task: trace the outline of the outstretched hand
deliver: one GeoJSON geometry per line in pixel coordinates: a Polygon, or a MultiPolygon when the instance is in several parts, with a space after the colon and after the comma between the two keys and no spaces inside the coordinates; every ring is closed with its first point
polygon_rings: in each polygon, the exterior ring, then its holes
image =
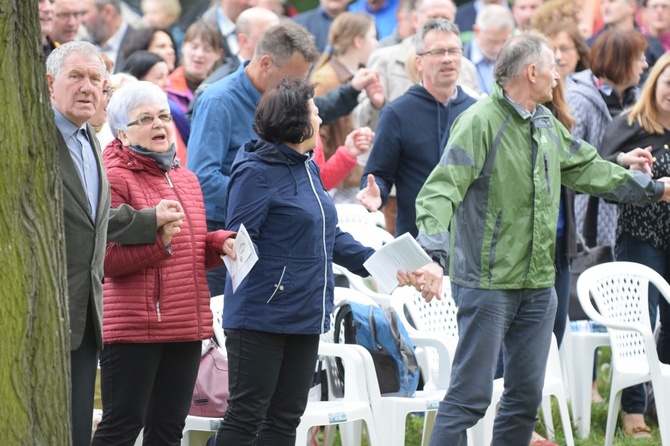
{"type": "Polygon", "coordinates": [[[368,174],[367,179],[367,186],[359,191],[356,196],[359,203],[365,207],[368,211],[373,212],[377,211],[381,206],[382,202],[380,189],[375,180],[373,174],[368,174]]]}

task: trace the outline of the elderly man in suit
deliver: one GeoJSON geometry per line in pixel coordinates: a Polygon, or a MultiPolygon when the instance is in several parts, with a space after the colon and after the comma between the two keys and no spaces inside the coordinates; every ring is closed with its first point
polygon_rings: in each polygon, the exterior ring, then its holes
{"type": "Polygon", "coordinates": [[[100,147],[93,131],[87,122],[95,113],[99,105],[105,83],[105,64],[98,50],[91,43],[75,41],[60,46],[51,53],[47,61],[47,78],[57,129],[57,140],[61,169],[68,282],[71,364],[73,446],[90,445],[94,392],[98,353],[102,346],[102,294],[103,260],[107,240],[130,244],[153,243],[158,235],[157,230],[178,232],[184,215],[180,203],[163,199],[155,208],[137,211],[127,206],[111,209],[109,185],[101,161],[100,147]]]}

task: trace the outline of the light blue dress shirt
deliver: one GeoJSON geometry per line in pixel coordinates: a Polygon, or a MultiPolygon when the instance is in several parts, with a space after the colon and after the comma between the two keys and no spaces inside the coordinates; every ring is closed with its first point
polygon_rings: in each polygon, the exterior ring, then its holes
{"type": "Polygon", "coordinates": [[[470,42],[471,48],[470,57],[470,61],[475,65],[477,72],[479,86],[483,93],[490,95],[493,88],[493,77],[495,61],[490,61],[483,55],[474,38],[470,42]]]}
{"type": "Polygon", "coordinates": [[[100,178],[97,161],[94,152],[94,147],[89,140],[86,130],[86,124],[79,128],[65,117],[64,115],[54,108],[55,122],[65,141],[76,169],[79,175],[80,180],[86,193],[92,218],[94,222],[97,214],[97,209],[99,200],[100,178]]]}

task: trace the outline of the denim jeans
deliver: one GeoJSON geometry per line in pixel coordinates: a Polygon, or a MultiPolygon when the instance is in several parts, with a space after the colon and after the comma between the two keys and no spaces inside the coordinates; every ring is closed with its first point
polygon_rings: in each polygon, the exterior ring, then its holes
{"type": "Polygon", "coordinates": [[[229,386],[230,394],[226,416],[217,434],[216,446],[293,446],[295,442],[296,428],[305,409],[317,359],[319,334],[305,335],[279,334],[248,330],[225,330],[229,365],[229,386]]]}
{"type": "MultiPolygon", "coordinates": [[[[616,255],[618,261],[629,261],[643,264],[653,269],[667,280],[670,279],[670,252],[655,247],[634,237],[624,231],[617,240],[616,255]]],[[[661,297],[659,291],[650,284],[648,293],[650,322],[652,330],[654,330],[657,316],[659,309],[662,324],[661,335],[658,346],[659,358],[666,363],[670,360],[670,345],[665,340],[670,341],[670,310],[667,301],[661,297]]],[[[623,410],[627,413],[644,413],[646,405],[646,394],[644,385],[642,384],[623,389],[621,402],[623,410]]]]}
{"type": "Polygon", "coordinates": [[[466,446],[466,430],[474,425],[484,414],[491,401],[494,375],[501,345],[504,353],[504,370],[505,388],[495,421],[492,444],[498,446],[516,446],[529,443],[536,422],[538,408],[541,402],[545,371],[556,310],[556,295],[554,287],[534,290],[488,290],[465,288],[452,283],[452,294],[458,307],[459,340],[453,363],[450,386],[444,399],[440,404],[430,442],[431,446],[466,446]]]}

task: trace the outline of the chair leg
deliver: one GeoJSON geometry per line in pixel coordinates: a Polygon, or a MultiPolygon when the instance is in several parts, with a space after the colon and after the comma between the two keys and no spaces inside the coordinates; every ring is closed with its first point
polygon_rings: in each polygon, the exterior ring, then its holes
{"type": "Polygon", "coordinates": [[[343,446],[361,446],[362,428],[362,420],[357,420],[355,421],[348,422],[339,425],[340,434],[341,442],[343,446]]]}
{"type": "Polygon", "coordinates": [[[309,433],[312,427],[313,426],[307,426],[302,423],[296,428],[296,435],[295,446],[307,446],[307,440],[309,437],[309,433]]]}
{"type": "Polygon", "coordinates": [[[574,440],[572,430],[572,426],[569,412],[566,399],[564,398],[558,398],[558,403],[562,426],[564,432],[564,436],[565,440],[567,446],[574,446],[574,440]]]}
{"type": "Polygon", "coordinates": [[[555,438],[555,433],[552,416],[551,401],[551,396],[549,395],[544,396],[541,404],[544,424],[547,432],[547,436],[549,440],[553,441],[555,438]]]}
{"type": "Polygon", "coordinates": [[[615,392],[615,394],[610,393],[610,398],[606,428],[606,432],[604,446],[612,446],[619,413],[622,394],[623,389],[612,385],[611,392],[615,392]]]}
{"type": "MultiPolygon", "coordinates": [[[[660,420],[667,420],[670,415],[670,400],[666,387],[665,394],[659,391],[659,392],[655,394],[655,399],[658,418],[660,420]]],[[[670,423],[664,422],[659,422],[659,428],[661,439],[661,443],[664,445],[670,445],[670,423]]],[[[663,389],[659,382],[656,388],[663,389]]],[[[666,386],[670,383],[667,379],[665,382],[666,386]]]]}
{"type": "Polygon", "coordinates": [[[580,438],[588,438],[590,432],[591,410],[593,361],[584,361],[584,358],[593,357],[593,347],[584,349],[582,345],[573,342],[573,348],[576,352],[572,358],[570,382],[572,410],[574,420],[577,427],[577,433],[580,438]]]}
{"type": "Polygon", "coordinates": [[[429,411],[425,413],[425,417],[422,436],[422,446],[428,446],[430,440],[430,436],[432,432],[434,426],[436,414],[437,413],[434,409],[433,411],[429,411]]]}

